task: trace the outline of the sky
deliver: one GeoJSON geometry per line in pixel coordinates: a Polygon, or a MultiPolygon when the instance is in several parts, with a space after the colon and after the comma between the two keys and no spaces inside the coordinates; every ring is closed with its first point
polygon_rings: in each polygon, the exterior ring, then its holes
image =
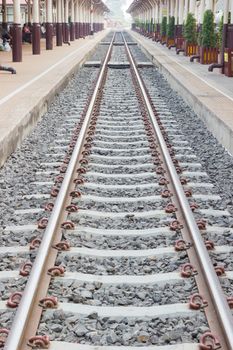
{"type": "Polygon", "coordinates": [[[126,3],[122,6],[125,16],[126,16],[126,20],[130,20],[131,16],[130,15],[126,13],[126,11],[129,7],[132,2],[132,0],[125,0],[124,3],[126,3]]]}
{"type": "MultiPolygon", "coordinates": [[[[119,0],[119,1],[121,4],[121,10],[122,10],[124,14],[125,20],[127,20],[127,21],[131,19],[131,16],[125,12],[129,8],[130,4],[134,1],[132,0],[119,0]]],[[[111,0],[102,0],[106,3],[107,2],[108,7],[109,5],[109,7],[111,11],[111,6],[108,4],[111,3],[111,0]]],[[[116,16],[116,13],[115,14],[116,16]]]]}

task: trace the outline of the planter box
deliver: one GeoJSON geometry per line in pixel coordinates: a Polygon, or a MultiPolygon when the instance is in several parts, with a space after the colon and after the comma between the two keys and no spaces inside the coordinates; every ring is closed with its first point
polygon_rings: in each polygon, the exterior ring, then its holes
{"type": "Polygon", "coordinates": [[[156,41],[162,42],[162,37],[160,33],[160,32],[157,33],[157,37],[156,41]]]}
{"type": "Polygon", "coordinates": [[[178,50],[179,49],[183,49],[184,45],[184,38],[182,37],[176,37],[175,40],[176,49],[178,50]]]}
{"type": "Polygon", "coordinates": [[[225,48],[224,55],[224,74],[229,77],[233,77],[233,49],[225,48]]]}
{"type": "Polygon", "coordinates": [[[166,43],[167,41],[167,37],[165,36],[161,36],[161,43],[166,43]]]}
{"type": "Polygon", "coordinates": [[[184,45],[184,55],[187,56],[192,56],[198,54],[198,45],[189,43],[188,44],[185,40],[184,45]]]}
{"type": "Polygon", "coordinates": [[[218,49],[216,48],[205,48],[200,46],[199,48],[200,56],[200,63],[203,64],[208,64],[217,63],[218,61],[218,49]]]}
{"type": "Polygon", "coordinates": [[[172,37],[171,39],[167,39],[167,44],[166,42],[167,47],[172,46],[176,45],[175,44],[175,41],[172,37]]]}

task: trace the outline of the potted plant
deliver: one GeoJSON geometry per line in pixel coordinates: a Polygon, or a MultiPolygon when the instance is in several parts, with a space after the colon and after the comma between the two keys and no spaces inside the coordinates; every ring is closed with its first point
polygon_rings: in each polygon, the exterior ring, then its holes
{"type": "Polygon", "coordinates": [[[200,40],[201,44],[200,49],[200,63],[202,64],[206,64],[217,63],[218,61],[217,37],[215,31],[214,16],[212,11],[211,10],[207,10],[206,12],[205,10],[202,28],[200,36],[200,40]]]}
{"type": "Polygon", "coordinates": [[[217,34],[217,38],[218,46],[221,50],[222,45],[223,29],[223,17],[222,15],[220,22],[219,21],[219,26],[217,34]]]}
{"type": "Polygon", "coordinates": [[[161,24],[157,23],[156,25],[155,23],[155,41],[160,41],[160,32],[161,24]]]}
{"type": "Polygon", "coordinates": [[[166,43],[166,39],[167,27],[167,17],[164,16],[162,19],[162,21],[160,29],[161,42],[162,44],[166,43]]]}
{"type": "Polygon", "coordinates": [[[153,20],[152,17],[148,25],[148,35],[150,39],[153,35],[153,20]]]}
{"type": "Polygon", "coordinates": [[[170,17],[169,18],[169,23],[167,25],[167,44],[168,48],[169,46],[173,46],[175,42],[174,40],[175,30],[175,18],[176,17],[172,16],[170,17]]]}
{"type": "Polygon", "coordinates": [[[184,28],[183,34],[185,39],[184,46],[184,53],[187,57],[188,56],[196,55],[198,51],[197,40],[197,35],[196,20],[193,14],[192,13],[188,13],[187,18],[185,23],[184,28]]]}

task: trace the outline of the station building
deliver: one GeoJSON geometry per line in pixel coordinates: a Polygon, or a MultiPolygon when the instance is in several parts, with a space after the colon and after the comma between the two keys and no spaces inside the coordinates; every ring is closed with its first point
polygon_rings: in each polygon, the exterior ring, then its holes
{"type": "Polygon", "coordinates": [[[217,68],[228,77],[233,77],[233,0],[138,0],[134,0],[128,10],[133,19],[132,29],[164,45],[169,49],[175,48],[178,55],[181,51],[192,61],[196,60],[202,64],[208,64],[210,71],[217,68]]]}
{"type": "Polygon", "coordinates": [[[36,55],[40,54],[40,40],[43,33],[41,30],[41,24],[43,24],[44,34],[46,41],[46,50],[53,50],[54,41],[53,38],[56,37],[56,46],[62,46],[63,43],[68,43],[77,39],[85,37],[99,31],[103,30],[105,13],[109,12],[109,10],[102,0],[47,0],[43,1],[35,0],[31,1],[21,0],[0,0],[1,12],[0,22],[1,27],[8,30],[12,38],[12,58],[13,62],[22,62],[22,32],[23,24],[27,23],[28,27],[30,28],[32,49],[32,54],[36,55]]]}

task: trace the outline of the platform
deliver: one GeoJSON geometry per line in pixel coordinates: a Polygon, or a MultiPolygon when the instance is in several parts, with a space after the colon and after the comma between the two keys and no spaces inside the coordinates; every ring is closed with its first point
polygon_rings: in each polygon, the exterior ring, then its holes
{"type": "Polygon", "coordinates": [[[169,50],[168,48],[145,37],[131,30],[130,33],[138,43],[153,60],[155,64],[168,81],[172,88],[176,90],[195,112],[205,123],[209,129],[223,146],[233,155],[233,78],[229,78],[221,74],[216,70],[213,72],[208,72],[208,65],[202,65],[196,62],[192,63],[183,54],[177,55],[174,49],[169,50]]]}
{"type": "Polygon", "coordinates": [[[106,35],[107,31],[96,33],[93,37],[89,37],[71,42],[70,46],[64,44],[60,48],[54,45],[54,49],[50,51],[46,51],[45,46],[45,39],[41,40],[41,55],[32,55],[32,49],[30,44],[23,45],[23,62],[17,63],[12,63],[12,53],[4,52],[0,52],[0,64],[7,66],[11,66],[16,69],[17,74],[13,75],[8,72],[0,71],[0,167],[3,165],[9,155],[20,145],[22,141],[34,127],[37,121],[47,110],[48,106],[52,101],[54,97],[67,83],[69,79],[80,67],[92,52],[96,46],[106,35]]]}

